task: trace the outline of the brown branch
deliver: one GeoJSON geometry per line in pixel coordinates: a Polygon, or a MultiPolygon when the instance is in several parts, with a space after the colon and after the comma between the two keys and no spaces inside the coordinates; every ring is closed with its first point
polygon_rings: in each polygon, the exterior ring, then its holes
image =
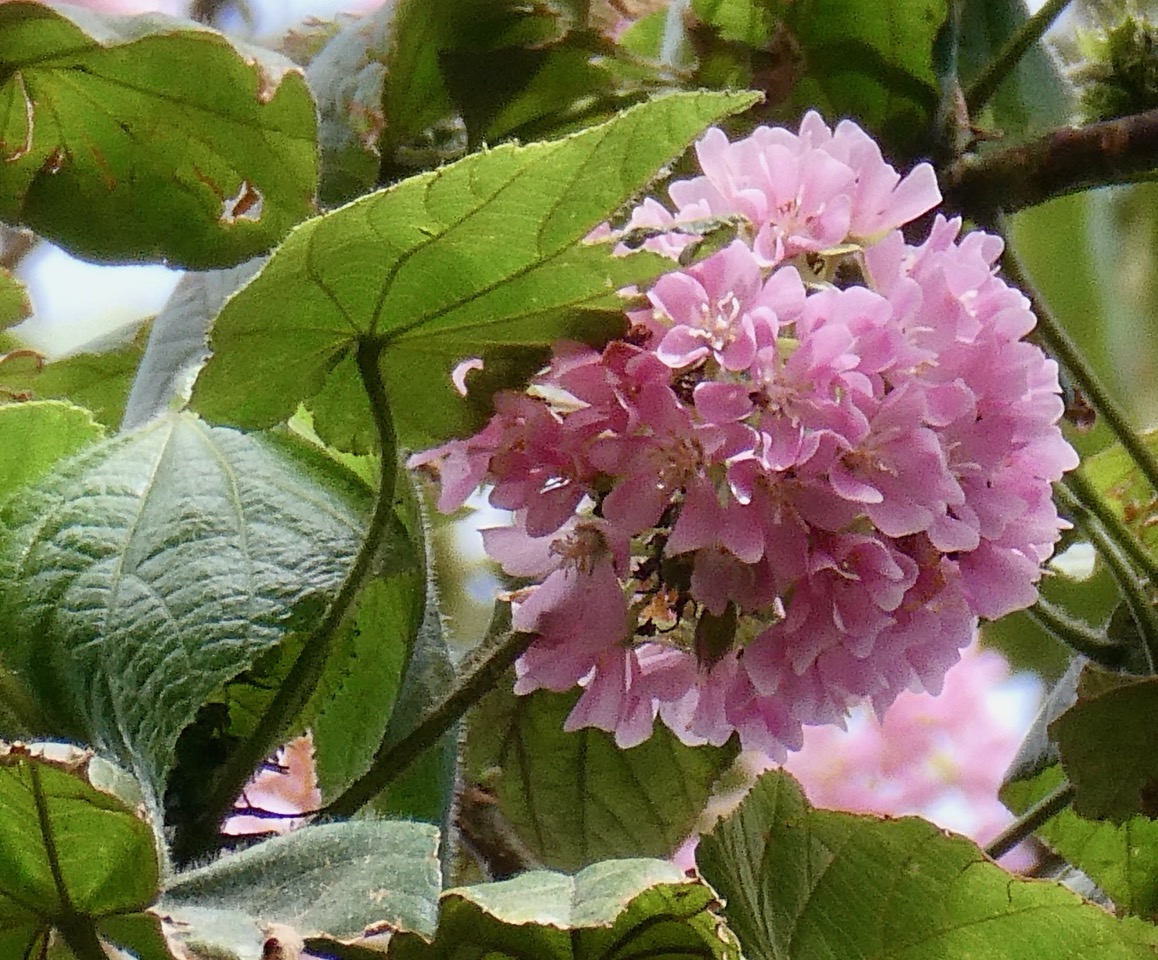
{"type": "Polygon", "coordinates": [[[1158,108],[1140,114],[1074,128],[1060,128],[1033,141],[963,157],[939,174],[948,207],[975,215],[996,210],[1012,212],[1071,193],[1107,185],[1136,182],[1158,176],[1158,108]]]}

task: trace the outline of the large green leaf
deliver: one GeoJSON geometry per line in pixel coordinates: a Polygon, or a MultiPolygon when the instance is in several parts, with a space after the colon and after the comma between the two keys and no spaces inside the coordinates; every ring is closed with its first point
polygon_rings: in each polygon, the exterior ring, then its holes
{"type": "MultiPolygon", "coordinates": [[[[985,113],[973,120],[995,125],[1004,143],[1040,134],[1069,122],[1074,104],[1071,87],[1063,77],[1056,58],[1039,42],[1024,54],[997,89],[985,113]]],[[[1026,0],[964,0],[962,7],[959,64],[962,83],[967,86],[990,62],[1004,44],[1028,19],[1026,0]]]]}
{"type": "MultiPolygon", "coordinates": [[[[1070,808],[1056,815],[1037,830],[1035,835],[1060,856],[1091,878],[1122,913],[1141,916],[1152,921],[1158,919],[1158,821],[1138,814],[1121,824],[1085,819],[1070,808]]],[[[1059,763],[1031,777],[1007,784],[1001,792],[1002,800],[1015,812],[1022,812],[1057,788],[1065,775],[1059,763]]]]}
{"type": "Polygon", "coordinates": [[[389,946],[391,960],[424,960],[431,957],[470,960],[535,957],[544,960],[623,960],[646,957],[695,957],[704,960],[739,960],[734,940],[713,911],[718,906],[713,891],[697,881],[689,879],[668,862],[649,860],[621,860],[600,862],[572,876],[544,871],[529,872],[511,880],[449,890],[442,896],[437,936],[432,944],[415,935],[396,936],[389,946]]]}
{"type": "Polygon", "coordinates": [[[0,5],[0,160],[0,218],[28,226],[82,256],[111,261],[167,259],[170,263],[200,268],[233,264],[271,247],[296,223],[312,213],[317,174],[314,104],[299,70],[272,53],[234,45],[209,28],[155,16],[132,18],[102,17],[77,8],[53,9],[40,3],[12,2],[0,5]]]}
{"type": "Polygon", "coordinates": [[[501,810],[521,840],[543,864],[560,869],[574,869],[614,855],[670,856],[693,828],[706,803],[714,782],[735,756],[733,748],[687,747],[660,723],[650,739],[628,751],[617,747],[611,734],[591,727],[568,733],[562,727],[580,692],[558,694],[542,690],[526,696],[514,696],[509,678],[480,703],[469,719],[465,758],[467,775],[494,791],[501,810]]]}
{"type": "Polygon", "coordinates": [[[25,747],[0,747],[0,929],[0,956],[9,957],[42,957],[52,933],[70,943],[97,943],[97,937],[130,949],[142,960],[173,960],[160,936],[158,919],[144,914],[157,896],[161,879],[153,829],[124,801],[94,785],[90,770],[98,762],[88,753],[54,743],[53,761],[25,747]]]}
{"type": "Polygon", "coordinates": [[[427,605],[426,561],[422,520],[416,492],[408,476],[401,471],[396,482],[398,528],[378,558],[373,579],[364,586],[339,638],[332,659],[304,716],[303,725],[312,728],[317,758],[318,787],[328,802],[365,771],[387,731],[387,725],[396,723],[399,711],[406,712],[405,677],[415,659],[423,660],[425,643],[420,631],[426,617],[437,623],[437,605],[427,605]]]}
{"type": "Polygon", "coordinates": [[[736,812],[701,840],[696,860],[705,876],[726,901],[725,915],[750,960],[829,957],[881,960],[964,960],[983,956],[989,960],[1072,960],[1152,957],[1158,948],[1158,930],[1132,917],[1121,921],[1055,883],[1013,877],[989,860],[969,840],[949,835],[919,818],[885,819],[812,809],[791,777],[775,771],[762,777],[736,812]]]}
{"type": "Polygon", "coordinates": [[[5,503],[0,512],[0,648],[7,666],[17,673],[62,733],[108,747],[127,759],[140,778],[158,792],[172,760],[174,741],[202,704],[224,683],[282,640],[288,630],[309,628],[302,618],[321,609],[342,578],[361,538],[362,517],[349,500],[258,440],[227,429],[209,427],[190,415],[170,415],[137,432],[97,444],[5,503]]]}
{"type": "Polygon", "coordinates": [[[179,940],[212,956],[235,956],[243,960],[262,960],[262,931],[270,924],[284,924],[315,940],[357,941],[367,931],[410,931],[428,938],[434,934],[440,885],[437,856],[438,831],[429,825],[397,821],[361,821],[307,827],[223,858],[207,866],[180,874],[167,885],[158,909],[178,922],[179,940]]]}
{"type": "Polygon", "coordinates": [[[87,410],[65,403],[54,401],[35,401],[0,406],[0,498],[6,497],[16,488],[39,479],[59,460],[74,453],[103,436],[104,431],[87,410]]]}
{"type": "Polygon", "coordinates": [[[668,270],[672,263],[654,255],[611,256],[609,245],[584,243],[589,232],[636,194],[709,123],[752,104],[753,95],[697,93],[668,96],[634,108],[608,123],[562,140],[523,147],[503,146],[396,185],[296,228],[260,274],[225,306],[216,323],[211,344],[214,353],[194,388],[194,405],[212,418],[246,426],[267,426],[290,417],[300,401],[317,394],[329,373],[352,375],[349,358],[357,341],[374,337],[386,345],[381,368],[402,444],[425,445],[475,429],[489,413],[492,392],[534,372],[558,338],[602,340],[621,330],[624,321],[616,289],[668,270]],[[467,398],[458,395],[449,377],[456,364],[475,356],[487,361],[484,370],[469,381],[467,398]]]}
{"type": "MultiPolygon", "coordinates": [[[[415,760],[372,804],[373,809],[384,815],[412,817],[439,825],[445,835],[449,835],[458,776],[459,725],[456,724],[433,746],[415,760]]],[[[406,670],[396,704],[383,738],[385,744],[392,745],[408,734],[445,695],[454,684],[455,676],[433,586],[428,585],[425,615],[418,629],[414,649],[406,670]]]]}

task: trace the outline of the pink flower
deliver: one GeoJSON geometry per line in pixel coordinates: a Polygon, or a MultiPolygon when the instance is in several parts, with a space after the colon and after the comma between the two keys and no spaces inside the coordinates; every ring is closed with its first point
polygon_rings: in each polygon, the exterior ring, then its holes
{"type": "MultiPolygon", "coordinates": [[[[688,743],[722,743],[737,733],[742,744],[778,758],[801,745],[805,725],[842,724],[851,709],[868,702],[881,713],[906,690],[935,692],[983,618],[995,618],[1033,603],[1040,571],[1062,529],[1049,486],[1077,463],[1057,424],[1062,411],[1055,364],[1022,338],[1034,325],[1026,299],[995,276],[1000,241],[938,217],[925,243],[909,246],[896,227],[933,206],[940,198],[928,167],[897,175],[864,132],[846,121],[832,131],[810,113],[797,134],[764,128],[735,143],[711,130],[697,148],[705,176],[671,185],[675,215],[650,199],[635,211],[633,224],[664,228],[707,216],[742,216],[741,239],[695,265],[660,278],[647,295],[648,307],[630,312],[631,334],[601,350],[564,343],[528,392],[500,395],[494,419],[481,433],[411,459],[442,480],[441,509],[455,509],[478,484],[491,484],[490,503],[516,511],[514,526],[486,532],[486,548],[508,573],[531,581],[513,594],[515,626],[538,636],[518,665],[517,690],[583,688],[567,728],[590,725],[613,731],[623,747],[648,737],[657,718],[688,743]]],[[[659,232],[646,243],[674,255],[692,239],[659,232]]]]}
{"type": "MultiPolygon", "coordinates": [[[[676,222],[740,214],[753,224],[753,250],[765,265],[771,265],[802,252],[830,250],[849,240],[870,243],[935,207],[942,200],[931,166],[922,163],[902,179],[882,157],[876,143],[854,123],[843,120],[833,133],[815,112],[807,113],[797,136],[778,128],[760,127],[745,139],[731,144],[719,129],[710,130],[695,148],[705,176],[672,184],[669,192],[678,209],[676,222]]],[[[648,219],[657,226],[662,218],[653,212],[648,219]]]]}

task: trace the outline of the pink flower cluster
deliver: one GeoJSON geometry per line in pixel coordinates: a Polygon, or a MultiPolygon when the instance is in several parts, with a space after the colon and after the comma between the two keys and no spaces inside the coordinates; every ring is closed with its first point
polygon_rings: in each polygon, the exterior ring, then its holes
{"type": "Polygon", "coordinates": [[[675,213],[648,199],[631,217],[651,247],[676,257],[692,239],[681,227],[715,217],[742,222],[739,240],[699,263],[663,276],[633,311],[628,335],[599,351],[575,344],[557,344],[553,361],[526,392],[500,395],[494,419],[478,434],[411,459],[441,479],[440,510],[453,511],[478,485],[491,485],[490,503],[514,512],[514,525],[484,531],[486,550],[523,588],[513,594],[515,627],[538,637],[518,664],[517,692],[584,688],[567,727],[600,726],[626,748],[649,737],[657,716],[685,742],[722,744],[736,731],[743,745],[779,758],[802,744],[802,725],[842,723],[852,705],[868,700],[881,712],[905,689],[936,691],[979,623],[1029,605],[1060,528],[1049,485],[1077,463],[1057,424],[1062,411],[1055,364],[1022,338],[1035,324],[1026,299],[995,276],[1001,241],[938,216],[925,243],[910,246],[898,228],[941,201],[931,167],[920,165],[902,179],[861,129],[847,120],[831,130],[812,112],[796,134],[764,127],[737,143],[713,129],[696,146],[703,176],[670,185],[675,213]]]}

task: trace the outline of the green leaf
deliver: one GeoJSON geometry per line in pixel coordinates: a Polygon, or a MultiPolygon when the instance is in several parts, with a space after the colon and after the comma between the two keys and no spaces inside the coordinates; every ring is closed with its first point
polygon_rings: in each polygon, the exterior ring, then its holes
{"type": "MultiPolygon", "coordinates": [[[[1158,821],[1139,815],[1120,824],[1084,819],[1071,808],[1062,811],[1037,830],[1035,836],[1064,859],[1087,875],[1110,898],[1120,913],[1140,916],[1151,921],[1158,919],[1158,821]]],[[[1054,790],[1062,781],[1064,773],[1060,764],[1056,764],[1031,777],[1008,784],[1002,789],[1001,798],[1014,812],[1021,813],[1054,790]]]]}
{"type": "MultiPolygon", "coordinates": [[[[1027,138],[1068,123],[1071,119],[1074,103],[1071,87],[1063,77],[1056,60],[1042,44],[1038,42],[1027,51],[996,91],[983,117],[997,127],[1007,140],[1027,138]]],[[[1004,44],[1029,17],[1025,0],[963,0],[959,57],[960,77],[965,86],[985,68],[1004,44]]]]}
{"type": "Polygon", "coordinates": [[[916,818],[886,819],[812,809],[795,781],[779,771],[762,776],[735,813],[700,841],[696,862],[726,903],[724,914],[749,960],[830,957],[881,960],[964,960],[982,956],[990,960],[1072,960],[1152,957],[1158,946],[1158,930],[1133,918],[1117,919],[1056,883],[1016,878],[985,858],[973,843],[916,818]]]}
{"type": "MultiPolygon", "coordinates": [[[[428,584],[425,614],[417,631],[413,652],[407,666],[399,696],[384,737],[385,742],[394,743],[413,729],[453,686],[455,675],[432,584],[428,584]]],[[[457,725],[394,782],[372,805],[379,813],[412,817],[443,825],[449,816],[456,784],[458,732],[457,725]]]]}
{"type": "Polygon", "coordinates": [[[933,67],[933,46],[948,9],[945,0],[888,0],[874,4],[871,17],[860,0],[693,0],[692,9],[704,24],[692,33],[700,64],[696,77],[712,86],[733,85],[753,86],[766,91],[770,118],[795,126],[804,110],[816,109],[830,121],[849,116],[871,131],[893,153],[908,157],[925,147],[937,104],[937,84],[933,67]]]}
{"type": "Polygon", "coordinates": [[[312,213],[317,174],[314,105],[301,73],[291,62],[271,53],[235,45],[210,29],[161,17],[103,17],[75,8],[56,10],[39,3],[12,2],[0,5],[0,159],[0,219],[22,223],[79,255],[98,260],[166,260],[174,265],[202,268],[231,265],[274,246],[292,225],[312,213]]]}
{"type": "Polygon", "coordinates": [[[32,307],[26,288],[20,281],[16,280],[8,270],[0,267],[0,330],[7,329],[31,315],[32,307]]]}
{"type": "MultiPolygon", "coordinates": [[[[1148,483],[1125,448],[1116,443],[1107,449],[1085,460],[1082,469],[1087,479],[1107,501],[1116,514],[1125,520],[1127,525],[1151,552],[1158,550],[1158,532],[1155,528],[1155,518],[1158,514],[1158,506],[1148,483]]],[[[1145,446],[1154,453],[1158,453],[1158,431],[1148,431],[1141,436],[1145,446]]]]}
{"type": "Polygon", "coordinates": [[[387,546],[377,560],[374,577],[363,589],[338,639],[324,675],[303,719],[303,726],[312,727],[316,751],[318,784],[325,801],[332,799],[363,773],[403,704],[404,674],[422,644],[419,631],[425,614],[426,568],[422,523],[416,493],[409,478],[401,470],[395,486],[398,493],[397,530],[387,538],[387,546]]]}
{"type": "Polygon", "coordinates": [[[87,351],[46,363],[32,357],[20,358],[0,367],[0,389],[30,398],[64,400],[86,407],[102,425],[114,429],[120,424],[128,395],[141,359],[148,328],[144,326],[131,341],[105,350],[87,351]]]}
{"type": "Polygon", "coordinates": [[[75,453],[103,436],[104,431],[86,409],[57,401],[39,401],[0,406],[0,497],[5,497],[16,488],[36,481],[49,472],[56,462],[75,453]]]}
{"type": "Polygon", "coordinates": [[[1125,678],[1087,668],[1080,683],[1078,701],[1051,724],[1050,731],[1058,746],[1063,767],[1075,789],[1074,810],[1087,819],[1107,819],[1119,824],[1140,813],[1153,818],[1158,816],[1158,680],[1125,678]]]}
{"type": "Polygon", "coordinates": [[[545,865],[561,869],[574,869],[614,855],[670,856],[692,830],[707,801],[715,781],[736,756],[733,748],[687,747],[660,723],[649,740],[626,751],[617,747],[611,734],[591,727],[565,733],[563,726],[579,695],[579,691],[560,694],[544,691],[516,697],[510,679],[485,698],[469,718],[465,758],[467,776],[496,793],[500,809],[523,843],[545,865]]]}
{"type": "MultiPolygon", "coordinates": [[[[6,957],[40,956],[39,950],[53,928],[71,930],[75,936],[103,936],[119,946],[138,945],[143,929],[158,930],[157,921],[142,914],[157,897],[160,882],[158,856],[152,828],[120,799],[94,786],[89,777],[92,754],[66,745],[48,745],[57,759],[51,760],[22,746],[0,748],[0,877],[0,949],[6,957]]],[[[153,951],[139,956],[172,958],[168,952],[153,951]]],[[[164,945],[154,937],[153,946],[164,945]]]]}
{"type": "Polygon", "coordinates": [[[157,909],[184,923],[178,935],[190,948],[228,950],[241,957],[250,957],[255,939],[260,959],[260,931],[270,923],[284,924],[314,938],[344,941],[360,939],[367,927],[412,932],[428,938],[434,934],[440,885],[437,855],[438,831],[429,825],[397,821],[357,821],[306,827],[223,858],[207,866],[180,874],[167,885],[157,909]]]}
{"type": "Polygon", "coordinates": [[[90,448],[38,484],[22,491],[0,508],[0,646],[6,665],[19,675],[61,733],[101,745],[125,758],[138,777],[159,795],[178,734],[219,687],[280,641],[306,611],[322,609],[342,578],[360,540],[363,516],[345,497],[322,486],[314,477],[258,440],[181,415],[172,415],[90,448]]]}
{"type": "Polygon", "coordinates": [[[617,289],[669,270],[672,263],[654,255],[613,258],[608,245],[583,243],[590,230],[613,214],[711,122],[752,104],[752,95],[699,93],[668,96],[634,108],[608,123],[563,140],[521,147],[501,146],[379,192],[296,228],[256,279],[229,301],[218,318],[211,343],[214,354],[195,385],[194,404],[212,418],[247,426],[267,426],[290,417],[301,400],[315,395],[362,337],[384,340],[383,374],[401,444],[419,447],[476,429],[489,413],[492,392],[529,375],[545,361],[551,343],[562,338],[602,341],[623,328],[624,319],[617,289]],[[453,367],[474,356],[487,362],[463,399],[449,380],[453,367]]]}
{"type": "Polygon", "coordinates": [[[529,872],[511,880],[449,890],[442,896],[437,936],[432,944],[412,935],[396,936],[390,946],[390,960],[420,960],[443,957],[463,960],[536,957],[545,960],[610,960],[645,957],[697,957],[706,960],[739,959],[734,940],[712,911],[718,906],[713,891],[701,883],[688,878],[667,861],[621,860],[596,863],[574,876],[542,871],[529,872]]]}
{"type": "Polygon", "coordinates": [[[262,263],[258,258],[230,269],[187,273],[181,277],[161,312],[154,319],[144,351],[135,370],[121,425],[123,430],[134,430],[171,409],[177,401],[187,400],[193,377],[208,356],[206,341],[212,322],[229,296],[256,273],[262,263]]]}

